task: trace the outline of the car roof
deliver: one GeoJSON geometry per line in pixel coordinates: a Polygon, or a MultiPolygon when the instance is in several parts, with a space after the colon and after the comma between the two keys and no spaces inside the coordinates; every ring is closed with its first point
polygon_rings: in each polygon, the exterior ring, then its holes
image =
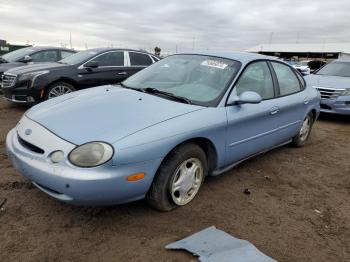
{"type": "Polygon", "coordinates": [[[272,56],[268,56],[254,53],[243,52],[239,52],[219,51],[212,51],[206,50],[204,51],[198,51],[194,52],[180,53],[183,54],[206,55],[230,59],[239,61],[244,63],[248,63],[255,60],[265,59],[266,60],[270,60],[281,61],[281,60],[272,56]]]}
{"type": "Polygon", "coordinates": [[[119,48],[90,48],[92,49],[82,50],[80,51],[92,51],[100,53],[102,52],[111,51],[129,51],[138,52],[154,56],[157,56],[153,54],[146,51],[133,49],[119,48]]]}
{"type": "Polygon", "coordinates": [[[22,48],[25,49],[31,49],[37,51],[45,50],[54,49],[64,50],[71,51],[75,51],[75,50],[67,48],[62,47],[48,46],[30,46],[22,48]]]}

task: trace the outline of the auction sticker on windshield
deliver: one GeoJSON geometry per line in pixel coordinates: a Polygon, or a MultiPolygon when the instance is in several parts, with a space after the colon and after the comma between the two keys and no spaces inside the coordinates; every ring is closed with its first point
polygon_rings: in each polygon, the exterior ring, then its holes
{"type": "Polygon", "coordinates": [[[226,64],[220,61],[214,60],[206,60],[202,62],[201,65],[206,66],[213,67],[221,69],[225,69],[228,65],[229,64],[226,64]]]}

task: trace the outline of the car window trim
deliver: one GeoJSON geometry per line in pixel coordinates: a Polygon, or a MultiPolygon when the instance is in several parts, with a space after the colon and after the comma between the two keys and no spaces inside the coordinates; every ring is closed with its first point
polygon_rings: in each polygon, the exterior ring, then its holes
{"type": "Polygon", "coordinates": [[[124,50],[112,50],[110,51],[106,51],[98,54],[86,61],[77,68],[78,69],[84,69],[84,65],[100,56],[108,53],[119,52],[123,52],[124,54],[124,65],[120,66],[98,66],[98,68],[121,68],[126,67],[125,52],[124,50]]]}
{"type": "Polygon", "coordinates": [[[304,82],[305,85],[302,85],[299,78],[296,74],[296,70],[291,66],[290,65],[279,61],[271,60],[270,59],[272,70],[273,70],[276,77],[277,82],[279,91],[279,96],[277,98],[285,97],[287,96],[296,94],[302,92],[306,89],[306,82],[302,76],[302,78],[304,82]],[[294,74],[298,81],[300,89],[299,91],[291,93],[285,95],[281,95],[280,86],[278,80],[277,75],[273,67],[273,62],[281,64],[286,66],[290,68],[293,74],[294,74]]]}
{"type": "MultiPolygon", "coordinates": [[[[235,89],[236,84],[238,83],[248,66],[254,63],[259,62],[265,62],[269,68],[268,61],[271,61],[267,59],[257,59],[247,63],[233,82],[231,86],[225,102],[225,107],[229,106],[233,106],[227,103],[231,94],[235,89]]],[[[274,96],[271,98],[266,99],[262,99],[262,102],[270,100],[275,99],[277,98],[276,94],[275,85],[272,73],[269,67],[271,77],[272,79],[274,92],[274,96]]]]}

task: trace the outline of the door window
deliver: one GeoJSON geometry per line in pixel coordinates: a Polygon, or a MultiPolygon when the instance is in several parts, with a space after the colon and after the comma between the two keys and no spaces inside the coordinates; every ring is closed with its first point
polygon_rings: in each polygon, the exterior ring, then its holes
{"type": "Polygon", "coordinates": [[[151,64],[152,64],[152,62],[151,58],[147,55],[140,53],[133,52],[129,52],[130,62],[132,66],[147,66],[151,64]]]}
{"type": "Polygon", "coordinates": [[[58,61],[58,52],[55,50],[48,50],[46,51],[42,51],[32,54],[31,57],[33,62],[54,62],[58,61]]]}
{"type": "Polygon", "coordinates": [[[61,51],[61,59],[63,59],[73,54],[74,54],[74,52],[66,51],[61,51]]]}
{"type": "Polygon", "coordinates": [[[249,65],[248,66],[243,73],[235,87],[237,95],[239,95],[246,91],[252,91],[257,93],[264,99],[269,99],[274,97],[274,89],[273,82],[270,70],[265,60],[260,62],[256,62],[249,65]]]}
{"type": "Polygon", "coordinates": [[[280,95],[282,96],[292,94],[300,91],[301,89],[300,83],[296,75],[289,66],[282,64],[283,63],[272,62],[272,65],[276,74],[279,85],[280,91],[280,95]]]}
{"type": "Polygon", "coordinates": [[[124,52],[109,52],[98,56],[91,61],[93,61],[97,62],[100,67],[107,66],[124,66],[124,52]]]}

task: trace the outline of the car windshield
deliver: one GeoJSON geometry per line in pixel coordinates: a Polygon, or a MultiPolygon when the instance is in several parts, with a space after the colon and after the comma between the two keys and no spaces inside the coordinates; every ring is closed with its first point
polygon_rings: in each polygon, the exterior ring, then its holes
{"type": "Polygon", "coordinates": [[[27,55],[28,55],[32,54],[35,50],[31,48],[22,48],[8,53],[3,55],[1,58],[5,60],[7,62],[15,62],[27,55]]]}
{"type": "Polygon", "coordinates": [[[175,96],[184,98],[194,104],[206,106],[213,106],[218,103],[231,81],[236,75],[240,67],[240,62],[228,59],[201,55],[174,55],[163,59],[158,62],[134,75],[123,82],[123,85],[130,88],[144,90],[155,90],[169,93],[175,96]]]}
{"type": "Polygon", "coordinates": [[[350,77],[350,62],[334,62],[326,65],[317,72],[317,75],[328,75],[333,76],[350,77]]]}
{"type": "Polygon", "coordinates": [[[82,51],[69,56],[59,61],[59,63],[61,63],[73,65],[81,63],[95,56],[98,53],[95,51],[88,50],[86,51],[82,51]]]}

